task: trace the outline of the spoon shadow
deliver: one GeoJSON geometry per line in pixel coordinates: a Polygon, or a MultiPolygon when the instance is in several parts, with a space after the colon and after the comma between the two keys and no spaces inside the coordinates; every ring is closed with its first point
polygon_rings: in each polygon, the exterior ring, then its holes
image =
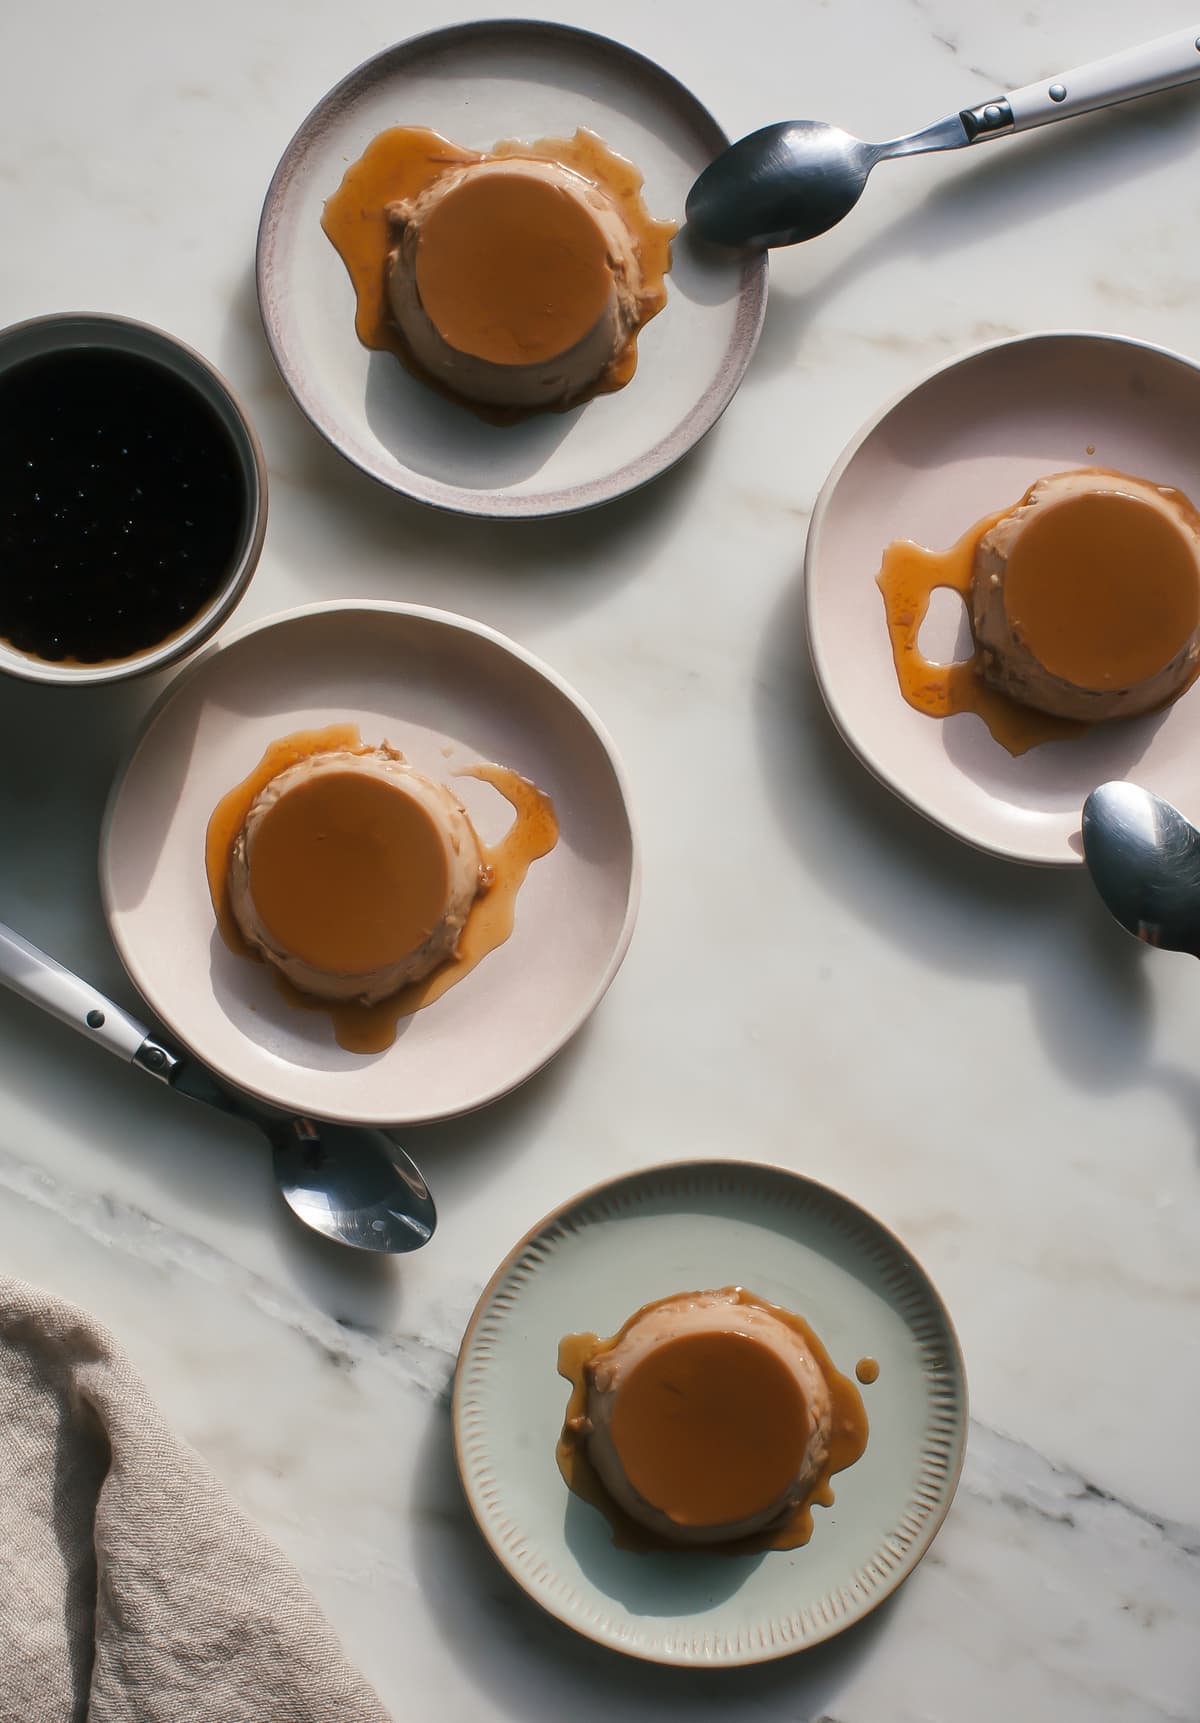
{"type": "MultiPolygon", "coordinates": [[[[1051,870],[1016,866],[946,837],[875,780],[849,752],[828,716],[808,660],[801,583],[797,580],[786,591],[767,624],[755,683],[759,754],[774,813],[806,873],[839,898],[851,915],[948,975],[1015,984],[1025,991],[1040,1043],[1066,1079],[1089,1098],[1156,1086],[1178,1106],[1193,1134],[1200,1165],[1200,1076],[1150,1060],[1157,1014],[1145,965],[1146,950],[1114,924],[1083,869],[1051,870]],[[878,889],[881,858],[887,859],[888,891],[878,889]]],[[[926,1001],[928,1033],[936,1034],[936,998],[926,1001]]]]}
{"type": "MultiPolygon", "coordinates": [[[[811,263],[813,242],[794,254],[776,253],[765,327],[746,382],[794,362],[808,326],[846,284],[899,257],[939,258],[1004,233],[1017,224],[1033,224],[1067,206],[1076,207],[1129,192],[1144,175],[1193,150],[1200,136],[1200,104],[1185,90],[1174,90],[1125,106],[1081,116],[1064,127],[1051,127],[996,141],[995,149],[976,146],[941,158],[946,177],[857,242],[840,233],[823,246],[830,266],[797,292],[787,275],[811,263]]],[[[966,334],[968,342],[1021,332],[1014,327],[975,323],[966,334]]],[[[925,349],[932,343],[901,334],[878,338],[880,346],[925,349]]],[[[919,171],[914,164],[883,163],[877,175],[919,171]]],[[[860,225],[871,220],[872,186],[857,209],[860,225]]],[[[953,333],[930,338],[949,350],[961,344],[961,335],[953,333]]]]}
{"type": "Polygon", "coordinates": [[[286,391],[263,333],[251,260],[231,296],[228,319],[215,357],[246,397],[269,455],[272,488],[286,497],[272,517],[270,546],[297,584],[297,599],[396,598],[468,614],[533,643],[550,623],[583,615],[608,601],[653,563],[703,486],[715,450],[717,426],[674,466],[651,482],[592,511],[543,519],[494,520],[446,513],[391,492],[345,459],[311,425],[286,391]]]}

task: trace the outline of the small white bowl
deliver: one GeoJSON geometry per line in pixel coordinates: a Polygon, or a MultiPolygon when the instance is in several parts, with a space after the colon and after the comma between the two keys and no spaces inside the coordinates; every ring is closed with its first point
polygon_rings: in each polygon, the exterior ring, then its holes
{"type": "Polygon", "coordinates": [[[202,356],[172,335],[149,325],[116,315],[93,313],[63,313],[38,317],[0,330],[0,375],[26,361],[73,349],[101,349],[126,353],[156,363],[190,385],[217,415],[235,450],[242,483],[242,513],[237,551],[221,584],[198,613],[185,626],[157,644],[122,659],[95,664],[59,663],[41,659],[0,640],[0,672],[35,682],[62,685],[83,685],[116,682],[163,669],[192,653],[214,634],[242,598],[261,555],[267,520],[267,486],[265,461],[259,440],[240,403],[223,378],[202,356]]]}

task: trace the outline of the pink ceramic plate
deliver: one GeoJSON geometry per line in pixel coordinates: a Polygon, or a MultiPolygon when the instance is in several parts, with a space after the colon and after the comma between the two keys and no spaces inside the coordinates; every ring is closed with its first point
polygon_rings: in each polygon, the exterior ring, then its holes
{"type": "MultiPolygon", "coordinates": [[[[934,548],[948,547],[979,517],[1016,501],[1039,475],[1089,465],[1109,466],[1180,488],[1200,504],[1200,367],[1183,356],[1124,337],[1085,331],[1030,335],[980,349],[939,369],[869,422],[844,451],[818,498],[806,550],[806,607],[812,660],[826,704],[848,745],[878,778],[932,822],[982,850],[1015,860],[1050,865],[1079,864],[1081,804],[1094,786],[1112,778],[1130,778],[1187,807],[1197,808],[1200,685],[1162,713],[1094,729],[1080,739],[1042,745],[1015,759],[999,746],[974,714],[933,720],[908,707],[898,690],[876,577],[885,545],[904,537],[934,548]]],[[[944,593],[922,630],[922,648],[942,661],[963,655],[965,618],[958,600],[944,593]]]]}
{"type": "MultiPolygon", "coordinates": [[[[219,1075],[265,1101],[312,1116],[373,1125],[414,1124],[459,1114],[491,1101],[531,1076],[565,1044],[603,996],[625,953],[636,913],[639,866],[623,771],[599,722],[556,674],[503,636],[467,619],[396,602],[311,606],[248,628],[195,663],[158,702],[112,788],[101,841],[100,881],[111,934],[131,977],[159,1020],[219,1075]],[[367,1058],[338,1048],[327,1016],[287,1005],[264,966],[229,953],[216,931],[204,867],[205,828],[216,803],[255,766],[272,739],[338,721],[358,722],[365,740],[389,740],[427,774],[446,781],[456,767],[493,759],[536,780],[554,799],[561,830],[556,849],[532,866],[517,901],[514,935],[441,999],[405,1019],[390,1050],[367,1058]]],[[[470,778],[451,780],[485,841],[497,840],[511,820],[511,808],[490,785],[470,778]]]]}

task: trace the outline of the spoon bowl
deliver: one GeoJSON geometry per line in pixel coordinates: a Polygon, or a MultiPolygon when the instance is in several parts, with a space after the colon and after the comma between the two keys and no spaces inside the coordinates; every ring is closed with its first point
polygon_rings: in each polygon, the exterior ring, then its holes
{"type": "Polygon", "coordinates": [[[817,237],[841,221],[860,199],[879,150],[831,124],[813,121],[790,121],[764,127],[728,147],[703,171],[690,190],[686,204],[687,221],[710,242],[727,246],[772,247],[788,245],[817,237]]]}
{"type": "Polygon", "coordinates": [[[1173,805],[1139,786],[1116,780],[1100,786],[1089,795],[1083,807],[1082,832],[1085,862],[1095,887],[1109,911],[1130,934],[1147,944],[1200,956],[1200,831],[1173,805]]]}
{"type": "Polygon", "coordinates": [[[267,1130],[272,1144],[275,1175],[284,1199],[302,1222],[337,1242],[351,1247],[395,1254],[416,1250],[429,1241],[436,1226],[436,1211],[430,1192],[414,1162],[381,1130],[291,1118],[267,1130]]]}

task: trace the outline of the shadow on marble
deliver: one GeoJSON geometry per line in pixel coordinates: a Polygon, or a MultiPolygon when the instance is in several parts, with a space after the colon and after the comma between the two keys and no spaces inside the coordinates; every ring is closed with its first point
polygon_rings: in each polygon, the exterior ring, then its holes
{"type": "MultiPolygon", "coordinates": [[[[398,1129],[390,1133],[415,1161],[427,1179],[438,1207],[439,1229],[430,1250],[453,1234],[457,1203],[496,1181],[508,1182],[531,1134],[531,1119],[553,1111],[557,1094],[568,1081],[586,1031],[586,1026],[557,1058],[520,1088],[490,1106],[443,1124],[398,1129]]],[[[406,1259],[345,1249],[303,1226],[280,1199],[269,1223],[296,1287],[311,1303],[341,1323],[380,1335],[395,1326],[403,1293],[406,1259]]],[[[491,1273],[493,1263],[474,1264],[479,1281],[491,1273]]],[[[537,1202],[530,1205],[527,1224],[532,1226],[541,1216],[537,1202]]]]}
{"type": "MultiPolygon", "coordinates": [[[[883,1603],[865,1620],[828,1643],[771,1663],[724,1671],[676,1669],[633,1660],[581,1638],[535,1606],[501,1568],[479,1534],[462,1495],[455,1467],[448,1401],[444,1396],[433,1408],[415,1461],[411,1561],[430,1622],[453,1660],[478,1689],[486,1715],[527,1723],[600,1723],[618,1708],[636,1723],[647,1717],[685,1723],[704,1718],[741,1718],[785,1702],[789,1718],[814,1719],[837,1709],[837,1698],[887,1632],[894,1600],[883,1603]]],[[[561,1488],[552,1455],[548,1455],[548,1487],[561,1488]]]]}
{"type": "MultiPolygon", "coordinates": [[[[296,1287],[316,1308],[371,1332],[394,1327],[405,1278],[405,1260],[349,1250],[304,1227],[285,1205],[275,1183],[269,1146],[256,1128],[177,1095],[0,988],[0,1042],[5,1050],[6,1117],[0,1144],[33,1167],[43,1165],[38,1129],[14,1121],[41,1118],[80,1150],[78,1178],[128,1204],[127,1188],[146,1180],[170,1193],[172,1208],[188,1217],[209,1215],[262,1239],[273,1239],[296,1287]]],[[[508,1184],[531,1136],[533,1119],[555,1111],[577,1060],[585,1059],[586,1026],[552,1063],[509,1096],[464,1118],[394,1133],[426,1174],[439,1207],[439,1227],[451,1233],[458,1204],[497,1184],[508,1184]]],[[[130,984],[119,974],[104,980],[105,990],[145,1019],[146,1014],[130,984]]],[[[144,1224],[205,1233],[202,1220],[168,1219],[155,1205],[144,1224]]],[[[525,1222],[534,1225],[546,1205],[533,1198],[525,1222]]],[[[477,1264],[479,1279],[491,1273],[493,1262],[477,1264]]]]}
{"type": "MultiPolygon", "coordinates": [[[[259,1240],[277,1236],[281,1253],[308,1299],[337,1319],[383,1330],[394,1325],[400,1284],[390,1264],[339,1247],[303,1228],[283,1202],[274,1179],[269,1146],[254,1125],[222,1115],[171,1091],[6,990],[0,990],[0,1044],[4,1049],[5,1108],[0,1143],[12,1156],[36,1170],[51,1207],[73,1203],[75,1190],[94,1191],[112,1208],[114,1228],[136,1248],[141,1234],[160,1240],[177,1228],[188,1251],[208,1232],[203,1217],[209,1216],[259,1240]],[[169,1209],[141,1194],[147,1182],[169,1194],[169,1209]],[[71,1158],[64,1164],[57,1146],[47,1151],[42,1137],[65,1140],[71,1158]]],[[[0,863],[4,910],[24,931],[152,1027],[152,1020],[129,982],[106,935],[93,895],[95,839],[90,833],[64,851],[62,872],[46,890],[46,853],[40,854],[44,921],[13,906],[11,848],[0,863]],[[87,887],[66,877],[66,868],[78,860],[87,868],[87,887]],[[103,962],[80,950],[96,937],[104,944],[103,962]],[[81,898],[86,914],[75,928],[81,898]]],[[[15,831],[19,822],[10,816],[5,828],[15,831]]]]}
{"type": "Polygon", "coordinates": [[[1118,930],[1090,885],[1085,869],[1055,870],[1022,866],[983,854],[931,826],[871,776],[842,741],[825,709],[807,654],[802,582],[797,578],[787,588],[767,620],[755,678],[756,720],[760,764],[776,819],[806,870],[860,919],[949,974],[1023,985],[1042,1043],[1066,1079],[1093,1096],[1156,1084],[1179,1106],[1200,1148],[1200,1058],[1195,1072],[1148,1064],[1154,1012],[1144,965],[1148,952],[1118,930]],[[890,875],[886,892],[879,889],[882,868],[890,875]]]}
{"type": "Polygon", "coordinates": [[[225,334],[213,358],[244,397],[266,448],[271,486],[305,493],[307,508],[280,508],[272,515],[267,550],[285,562],[296,588],[296,601],[347,598],[389,598],[472,612],[502,628],[539,627],[587,612],[637,576],[671,535],[705,479],[714,444],[712,432],[671,470],[639,490],[587,513],[544,520],[495,521],[447,514],[392,493],[338,455],[300,413],[282,383],[261,329],[252,265],[235,288],[225,334]],[[491,595],[506,608],[503,618],[487,611],[491,595]],[[325,530],[314,530],[313,498],[324,518],[325,530]]]}
{"type": "Polygon", "coordinates": [[[289,1272],[291,1285],[311,1305],[327,1314],[342,1327],[377,1336],[386,1335],[400,1328],[404,1281],[404,1258],[346,1248],[305,1226],[278,1195],[270,1227],[289,1272]]]}
{"type": "MultiPolygon", "coordinates": [[[[0,677],[0,728],[18,742],[0,753],[0,820],[5,834],[0,853],[0,918],[144,1021],[149,1017],[108,938],[99,898],[96,859],[102,812],[113,773],[149,705],[169,678],[163,676],[92,689],[43,688],[0,677]]],[[[254,1129],[216,1116],[166,1089],[7,991],[0,991],[0,1041],[5,1049],[6,1140],[13,1153],[40,1165],[40,1143],[17,1138],[16,1119],[36,1118],[96,1152],[87,1179],[103,1187],[110,1167],[135,1169],[170,1188],[175,1199],[202,1212],[239,1215],[250,1225],[265,1223],[273,1193],[268,1155],[256,1152],[254,1129]]]]}
{"type": "Polygon", "coordinates": [[[0,676],[0,731],[8,744],[0,752],[0,822],[5,837],[0,852],[0,919],[102,988],[119,988],[125,977],[103,928],[96,865],[101,819],[113,773],[132,740],[147,708],[170,679],[169,672],[129,682],[84,689],[42,686],[0,676]]]}
{"type": "MultiPolygon", "coordinates": [[[[86,1185],[121,1193],[124,1168],[163,1186],[182,1209],[232,1218],[245,1229],[269,1231],[272,1208],[277,1199],[266,1142],[251,1124],[226,1117],[171,1091],[6,991],[0,993],[0,1043],[5,1049],[6,1147],[32,1164],[40,1164],[39,1142],[17,1140],[13,1120],[26,1113],[39,1117],[95,1156],[80,1178],[86,1185]]],[[[129,983],[107,985],[104,990],[144,1019],[146,1015],[129,983]]]]}
{"type": "MultiPolygon", "coordinates": [[[[1020,135],[936,158],[938,179],[930,190],[879,226],[869,227],[869,202],[858,219],[870,234],[847,250],[841,233],[833,243],[838,259],[802,293],[773,281],[762,336],[747,376],[750,384],[794,363],[809,324],[846,283],[902,256],[936,260],[990,236],[1021,231],[1041,218],[1103,198],[1112,201],[1114,226],[1120,219],[1116,199],[1147,172],[1194,150],[1200,137],[1200,110],[1190,90],[1177,90],[1020,135]]],[[[944,350],[981,343],[1018,330],[977,323],[944,350]]],[[[920,173],[920,167],[901,163],[881,166],[866,197],[881,196],[885,176],[920,173]]],[[[868,345],[905,350],[914,345],[910,334],[869,338],[868,345]]],[[[932,364],[936,342],[918,344],[932,364]]],[[[1156,301],[1150,286],[1142,303],[1151,307],[1156,301]]],[[[1047,242],[1048,262],[1052,262],[1052,240],[1047,242]]]]}
{"type": "MultiPolygon", "coordinates": [[[[586,1048],[593,1026],[586,1022],[556,1057],[518,1088],[483,1109],[443,1122],[398,1130],[392,1134],[418,1163],[428,1180],[439,1207],[439,1224],[452,1224],[453,1212],[458,1200],[477,1197],[481,1189],[509,1182],[535,1127],[542,1135],[564,1102],[577,1065],[586,1070],[589,1055],[586,1048]]],[[[513,1241],[540,1220],[550,1200],[540,1201],[536,1195],[530,1199],[526,1218],[514,1224],[513,1241]]],[[[495,1263],[476,1264],[481,1280],[490,1275],[495,1263]]]]}

